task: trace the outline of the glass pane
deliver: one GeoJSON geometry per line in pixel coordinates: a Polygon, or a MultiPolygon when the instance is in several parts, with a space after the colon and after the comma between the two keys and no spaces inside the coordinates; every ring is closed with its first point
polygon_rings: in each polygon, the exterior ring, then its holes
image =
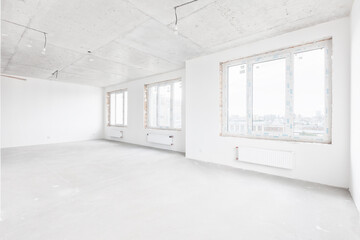
{"type": "Polygon", "coordinates": [[[182,115],[181,117],[182,111],[182,83],[181,81],[173,84],[174,91],[173,100],[173,127],[179,129],[181,128],[181,121],[182,115]]]}
{"type": "Polygon", "coordinates": [[[123,123],[123,93],[117,93],[116,96],[116,117],[115,122],[116,120],[116,125],[123,125],[124,121],[123,123]]]}
{"type": "Polygon", "coordinates": [[[246,94],[247,84],[247,79],[246,64],[241,65],[233,66],[228,68],[228,126],[228,132],[239,134],[239,133],[243,134],[247,132],[247,98],[246,94]]]}
{"type": "Polygon", "coordinates": [[[294,123],[294,136],[323,136],[325,133],[325,57],[324,48],[310,51],[294,54],[294,112],[295,116],[294,123]]]}
{"type": "Polygon", "coordinates": [[[148,117],[148,123],[149,127],[157,127],[157,86],[153,86],[148,88],[148,113],[147,111],[148,117]]]}
{"type": "Polygon", "coordinates": [[[115,95],[116,94],[112,93],[110,95],[110,125],[115,125],[115,95]]]}
{"type": "Polygon", "coordinates": [[[124,93],[124,125],[127,125],[128,109],[128,93],[126,90],[124,93]]]}
{"type": "Polygon", "coordinates": [[[253,133],[256,135],[279,135],[285,132],[285,105],[286,67],[286,59],[280,59],[259,63],[253,65],[253,133]]]}
{"type": "Polygon", "coordinates": [[[158,107],[158,127],[170,127],[170,104],[171,90],[171,86],[170,84],[168,85],[163,85],[158,87],[158,91],[159,97],[158,95],[159,100],[158,107]]]}

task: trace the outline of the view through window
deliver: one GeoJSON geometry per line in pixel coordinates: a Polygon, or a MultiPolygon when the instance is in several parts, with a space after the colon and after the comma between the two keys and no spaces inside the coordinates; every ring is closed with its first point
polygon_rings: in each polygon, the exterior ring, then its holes
{"type": "Polygon", "coordinates": [[[109,118],[108,125],[111,126],[126,126],[127,124],[127,97],[128,99],[127,93],[128,95],[127,90],[117,90],[119,91],[110,92],[108,93],[109,109],[108,108],[109,114],[109,118]]]}
{"type": "Polygon", "coordinates": [[[222,109],[222,117],[223,121],[222,132],[224,136],[229,135],[262,138],[331,143],[331,40],[324,40],[313,43],[247,58],[228,62],[221,64],[223,70],[222,109]]]}
{"type": "Polygon", "coordinates": [[[147,122],[146,127],[152,128],[169,129],[181,129],[182,107],[182,84],[181,80],[171,80],[168,81],[146,85],[146,98],[147,102],[146,108],[147,122]]]}

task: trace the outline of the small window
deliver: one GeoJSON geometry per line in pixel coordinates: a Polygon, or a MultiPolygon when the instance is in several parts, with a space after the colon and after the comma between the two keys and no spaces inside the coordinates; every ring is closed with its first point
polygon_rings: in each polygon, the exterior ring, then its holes
{"type": "Polygon", "coordinates": [[[108,126],[127,126],[127,100],[128,96],[127,90],[120,90],[116,91],[107,93],[108,105],[108,126]]]}
{"type": "Polygon", "coordinates": [[[146,128],[169,129],[181,129],[182,107],[182,84],[181,80],[172,80],[168,81],[146,85],[145,86],[145,97],[146,101],[145,104],[146,128]]]}
{"type": "Polygon", "coordinates": [[[309,142],[331,143],[331,39],[312,43],[232,61],[221,63],[222,77],[222,102],[221,106],[222,112],[222,136],[235,136],[251,138],[274,139],[309,142]]]}

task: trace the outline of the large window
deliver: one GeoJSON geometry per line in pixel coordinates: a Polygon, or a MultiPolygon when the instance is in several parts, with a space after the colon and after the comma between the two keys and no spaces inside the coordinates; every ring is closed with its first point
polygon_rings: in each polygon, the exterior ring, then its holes
{"type": "Polygon", "coordinates": [[[107,93],[108,105],[108,126],[126,126],[127,124],[127,102],[128,94],[126,89],[122,89],[124,90],[120,90],[112,92],[107,93]]]}
{"type": "Polygon", "coordinates": [[[274,139],[327,143],[331,143],[331,39],[264,54],[237,60],[221,63],[222,77],[222,105],[222,136],[237,136],[253,138],[274,139]]]}
{"type": "Polygon", "coordinates": [[[180,79],[151,84],[145,86],[145,99],[146,97],[145,106],[146,112],[145,110],[146,128],[172,129],[181,129],[182,107],[182,83],[180,79]]]}

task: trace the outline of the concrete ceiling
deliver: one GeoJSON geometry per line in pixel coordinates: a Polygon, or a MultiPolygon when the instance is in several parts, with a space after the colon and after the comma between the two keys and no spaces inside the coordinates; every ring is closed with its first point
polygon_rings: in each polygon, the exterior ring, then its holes
{"type": "Polygon", "coordinates": [[[187,59],[235,46],[346,16],[350,13],[353,0],[207,0],[201,0],[178,9],[179,23],[179,34],[175,35],[173,30],[174,20],[174,7],[190,0],[37,0],[2,0],[2,19],[34,28],[48,33],[46,55],[41,54],[44,43],[44,34],[2,21],[1,72],[7,74],[91,85],[101,87],[183,68],[187,59]],[[52,72],[59,70],[57,78],[53,77],[52,72]]]}

